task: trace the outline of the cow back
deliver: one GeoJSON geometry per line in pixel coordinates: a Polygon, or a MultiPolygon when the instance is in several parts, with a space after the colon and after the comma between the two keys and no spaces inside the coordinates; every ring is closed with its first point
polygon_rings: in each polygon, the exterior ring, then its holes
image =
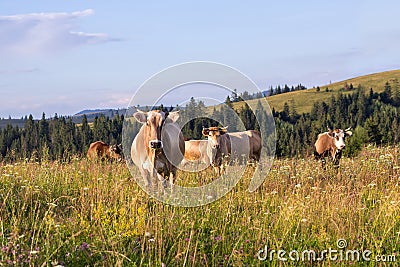
{"type": "Polygon", "coordinates": [[[328,135],[330,134],[326,133],[322,133],[320,134],[319,134],[316,142],[315,143],[315,150],[319,155],[323,155],[324,153],[333,149],[335,149],[335,147],[333,143],[333,140],[334,138],[328,135]]]}
{"type": "Polygon", "coordinates": [[[105,158],[109,156],[108,153],[109,147],[110,146],[105,143],[101,141],[98,141],[91,143],[89,148],[88,150],[87,157],[90,159],[105,158]]]}

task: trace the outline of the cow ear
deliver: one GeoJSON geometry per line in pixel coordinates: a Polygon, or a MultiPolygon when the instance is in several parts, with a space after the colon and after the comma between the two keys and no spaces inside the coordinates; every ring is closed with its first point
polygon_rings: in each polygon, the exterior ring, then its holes
{"type": "Polygon", "coordinates": [[[171,120],[172,122],[176,122],[178,120],[179,116],[179,111],[174,111],[176,112],[171,112],[169,113],[167,118],[171,120]]]}
{"type": "Polygon", "coordinates": [[[352,131],[346,131],[345,133],[347,136],[351,136],[352,135],[352,131]]]}
{"type": "Polygon", "coordinates": [[[228,132],[227,131],[228,126],[225,127],[221,128],[220,127],[219,131],[222,136],[224,134],[228,132]]]}
{"type": "Polygon", "coordinates": [[[203,128],[202,132],[203,136],[208,136],[209,134],[209,129],[207,128],[203,128]]]}
{"type": "Polygon", "coordinates": [[[139,122],[143,124],[147,122],[147,114],[142,112],[135,112],[134,114],[134,118],[139,122]]]}
{"type": "Polygon", "coordinates": [[[333,131],[329,131],[328,134],[329,136],[334,137],[335,137],[335,132],[333,131]]]}

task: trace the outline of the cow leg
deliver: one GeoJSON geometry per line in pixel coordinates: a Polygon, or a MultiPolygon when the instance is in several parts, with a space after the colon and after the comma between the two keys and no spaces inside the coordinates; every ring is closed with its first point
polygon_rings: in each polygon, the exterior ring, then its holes
{"type": "Polygon", "coordinates": [[[146,190],[147,191],[152,190],[152,184],[150,176],[150,172],[149,174],[148,170],[144,169],[141,168],[140,170],[142,177],[143,177],[146,190]]]}
{"type": "Polygon", "coordinates": [[[339,167],[339,163],[342,153],[342,151],[340,150],[336,150],[336,151],[333,158],[333,163],[335,168],[338,168],[339,167]]]}
{"type": "Polygon", "coordinates": [[[220,166],[214,166],[213,169],[214,169],[214,173],[218,176],[220,176],[220,166]]]}
{"type": "Polygon", "coordinates": [[[173,169],[172,170],[170,176],[170,181],[169,181],[170,183],[171,189],[174,183],[175,185],[176,178],[176,174],[177,170],[175,168],[173,169]]]}

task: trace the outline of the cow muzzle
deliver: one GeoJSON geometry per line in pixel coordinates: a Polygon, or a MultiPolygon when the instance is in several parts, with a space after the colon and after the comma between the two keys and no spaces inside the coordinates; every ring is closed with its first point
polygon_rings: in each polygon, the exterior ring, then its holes
{"type": "Polygon", "coordinates": [[[149,148],[154,149],[159,149],[163,148],[163,146],[162,141],[158,140],[152,140],[150,141],[149,142],[149,148]]]}

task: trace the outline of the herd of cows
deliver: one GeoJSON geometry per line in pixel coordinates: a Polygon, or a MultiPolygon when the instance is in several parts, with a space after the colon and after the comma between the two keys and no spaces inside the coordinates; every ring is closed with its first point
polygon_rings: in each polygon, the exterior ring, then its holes
{"type": "MultiPolygon", "coordinates": [[[[208,140],[185,140],[176,121],[180,118],[178,111],[172,112],[165,112],[158,110],[154,110],[147,112],[137,110],[133,117],[142,125],[132,144],[130,154],[132,161],[138,168],[147,185],[151,185],[153,178],[163,182],[172,184],[176,181],[177,166],[197,161],[213,167],[216,174],[220,175],[224,172],[224,167],[234,160],[244,162],[251,161],[256,163],[260,161],[262,146],[262,138],[259,131],[251,130],[240,132],[228,132],[227,127],[215,127],[203,128],[202,133],[208,140]]],[[[339,129],[332,130],[328,128],[328,132],[319,134],[316,142],[314,155],[316,159],[322,159],[323,165],[325,164],[324,157],[331,157],[334,166],[338,166],[342,151],[345,147],[345,137],[353,135],[349,128],[345,130],[339,129]]],[[[87,155],[88,159],[114,159],[121,161],[123,157],[121,145],[109,145],[98,140],[90,145],[87,155]]]]}

